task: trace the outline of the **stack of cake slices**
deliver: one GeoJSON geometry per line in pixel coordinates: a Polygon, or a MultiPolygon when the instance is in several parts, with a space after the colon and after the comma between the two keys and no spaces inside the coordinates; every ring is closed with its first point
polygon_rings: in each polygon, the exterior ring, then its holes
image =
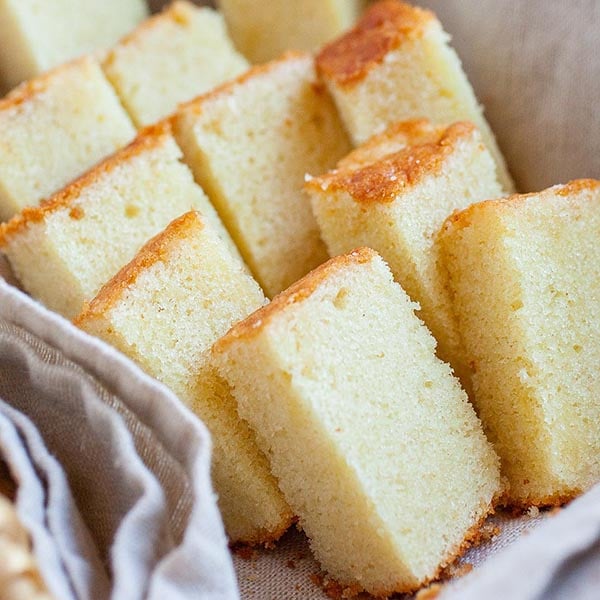
{"type": "Polygon", "coordinates": [[[171,389],[209,427],[214,443],[212,479],[231,542],[273,545],[294,521],[303,529],[320,564],[348,593],[364,591],[380,596],[413,591],[439,576],[474,541],[485,518],[498,507],[558,506],[600,481],[600,377],[600,285],[596,266],[600,260],[600,181],[579,180],[534,194],[509,195],[515,188],[489,126],[442,27],[433,13],[395,0],[373,3],[355,26],[313,55],[307,52],[350,25],[363,3],[222,1],[224,15],[178,0],[103,53],[75,59],[22,85],[0,102],[0,231],[0,245],[25,291],[87,332],[110,343],[171,389]],[[274,60],[249,68],[249,61],[274,60]]]}

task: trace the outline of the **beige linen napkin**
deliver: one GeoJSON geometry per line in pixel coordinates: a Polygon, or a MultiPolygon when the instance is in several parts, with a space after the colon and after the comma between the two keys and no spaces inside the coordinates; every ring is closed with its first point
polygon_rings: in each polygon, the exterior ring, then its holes
{"type": "Polygon", "coordinates": [[[18,485],[17,510],[32,534],[34,547],[43,575],[52,593],[58,598],[173,599],[201,598],[228,599],[237,597],[237,588],[225,536],[210,481],[210,441],[206,429],[166,388],[150,378],[113,349],[88,336],[0,279],[0,400],[0,448],[18,485]]]}

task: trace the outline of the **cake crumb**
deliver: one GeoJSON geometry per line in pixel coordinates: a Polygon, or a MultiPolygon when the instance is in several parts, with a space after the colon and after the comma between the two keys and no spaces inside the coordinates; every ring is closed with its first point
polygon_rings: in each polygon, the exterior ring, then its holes
{"type": "Polygon", "coordinates": [[[295,569],[296,568],[296,564],[294,560],[291,559],[287,561],[287,567],[291,569],[295,569]]]}
{"type": "Polygon", "coordinates": [[[443,585],[438,583],[434,583],[429,586],[419,591],[416,596],[414,600],[435,600],[439,595],[443,589],[443,585]]]}
{"type": "Polygon", "coordinates": [[[469,573],[473,570],[473,564],[469,563],[456,563],[450,565],[444,569],[443,574],[443,579],[452,579],[459,578],[469,573]]]}
{"type": "Polygon", "coordinates": [[[358,586],[344,586],[333,580],[323,574],[311,574],[310,578],[313,583],[321,588],[328,598],[335,600],[347,600],[355,598],[361,593],[362,589],[358,586]]]}
{"type": "Polygon", "coordinates": [[[538,507],[536,506],[530,506],[527,512],[528,516],[532,518],[536,518],[539,516],[540,512],[538,507]]]}
{"type": "Polygon", "coordinates": [[[257,553],[255,549],[250,546],[243,544],[236,544],[231,547],[231,550],[234,555],[244,560],[251,560],[255,559],[257,553]]]}
{"type": "Polygon", "coordinates": [[[491,523],[485,523],[481,528],[479,534],[479,543],[483,544],[488,542],[500,534],[501,530],[501,526],[491,523]]]}
{"type": "Polygon", "coordinates": [[[84,218],[85,214],[84,210],[79,206],[73,206],[69,212],[69,217],[75,220],[80,220],[84,218]]]}

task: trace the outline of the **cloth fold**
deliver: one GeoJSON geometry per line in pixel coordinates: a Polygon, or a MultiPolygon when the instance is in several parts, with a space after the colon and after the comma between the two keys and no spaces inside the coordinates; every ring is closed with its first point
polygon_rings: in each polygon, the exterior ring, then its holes
{"type": "Polygon", "coordinates": [[[210,441],[206,429],[165,387],[148,377],[118,352],[81,332],[65,320],[41,307],[21,292],[0,279],[0,396],[7,404],[0,413],[19,433],[1,447],[20,486],[16,502],[25,521],[32,512],[40,529],[49,533],[33,538],[37,558],[52,572],[44,573],[48,581],[62,582],[54,592],[60,598],[182,598],[196,597],[222,599],[237,598],[237,586],[223,528],[210,482],[210,441]],[[51,518],[62,529],[67,545],[60,549],[57,539],[50,549],[41,542],[56,538],[49,531],[51,518]],[[28,468],[31,482],[38,480],[37,488],[23,486],[28,468]],[[54,560],[46,559],[45,550],[54,552],[54,560]],[[37,497],[35,507],[23,508],[37,497]],[[93,553],[84,542],[91,540],[93,553]],[[80,574],[88,569],[88,578],[80,574]]]}

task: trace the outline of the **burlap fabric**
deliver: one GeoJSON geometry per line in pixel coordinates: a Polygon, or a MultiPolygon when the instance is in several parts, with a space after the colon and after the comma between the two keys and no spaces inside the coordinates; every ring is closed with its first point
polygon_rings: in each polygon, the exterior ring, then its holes
{"type": "MultiPolygon", "coordinates": [[[[203,426],[167,391],[110,348],[86,336],[0,280],[0,449],[19,485],[16,509],[31,535],[43,577],[56,598],[199,598],[302,599],[327,597],[316,581],[319,570],[301,533],[289,532],[275,550],[234,556],[239,592],[209,481],[209,439],[203,426]]],[[[600,177],[600,124],[594,104],[600,93],[600,4],[595,0],[517,0],[508,4],[489,0],[433,0],[421,3],[435,8],[450,31],[501,144],[520,189],[532,190],[576,177],[600,177]]],[[[474,565],[474,572],[445,587],[443,598],[486,599],[597,598],[600,581],[600,492],[597,488],[558,514],[517,518],[499,515],[492,521],[500,526],[499,535],[463,557],[464,572],[474,565]]]]}

